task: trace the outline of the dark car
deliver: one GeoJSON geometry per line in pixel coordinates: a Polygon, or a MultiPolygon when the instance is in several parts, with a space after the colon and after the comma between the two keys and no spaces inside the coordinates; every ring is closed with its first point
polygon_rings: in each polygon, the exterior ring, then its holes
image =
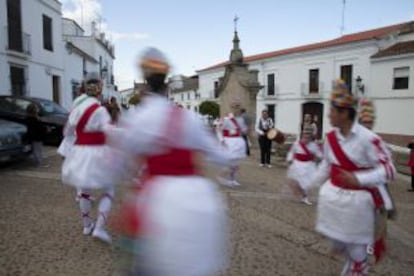
{"type": "Polygon", "coordinates": [[[27,130],[26,126],[18,123],[0,119],[0,163],[7,162],[28,155],[31,150],[30,145],[24,144],[23,138],[27,130]]]}
{"type": "Polygon", "coordinates": [[[45,130],[44,143],[58,145],[63,138],[63,129],[68,118],[69,113],[64,108],[50,100],[30,97],[10,96],[0,96],[0,118],[27,125],[27,118],[26,109],[29,104],[34,104],[38,107],[39,113],[39,118],[45,130]]]}

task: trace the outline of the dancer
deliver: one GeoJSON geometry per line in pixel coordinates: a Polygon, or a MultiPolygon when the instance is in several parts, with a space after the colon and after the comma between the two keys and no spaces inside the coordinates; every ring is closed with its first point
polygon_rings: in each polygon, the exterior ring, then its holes
{"type": "Polygon", "coordinates": [[[135,234],[138,242],[136,267],[132,268],[134,275],[214,275],[223,268],[226,261],[227,230],[224,203],[215,184],[201,176],[194,159],[196,153],[205,153],[209,159],[223,166],[231,164],[231,156],[206,129],[195,113],[179,108],[168,101],[165,81],[170,67],[164,55],[156,48],[149,48],[144,53],[139,63],[150,92],[146,92],[138,109],[131,111],[128,119],[121,119],[118,126],[108,130],[107,135],[109,144],[122,150],[127,154],[140,157],[146,162],[146,177],[142,177],[141,186],[135,208],[125,210],[130,214],[135,212],[136,216],[128,216],[133,219],[126,221],[130,233],[135,234]]]}
{"type": "Polygon", "coordinates": [[[246,144],[242,136],[244,134],[246,134],[248,129],[244,119],[241,115],[241,105],[240,100],[236,99],[231,102],[232,113],[230,113],[222,119],[218,125],[217,131],[217,135],[221,143],[231,152],[233,161],[228,169],[224,169],[222,173],[218,178],[219,182],[224,185],[232,187],[239,186],[241,185],[236,179],[236,174],[239,169],[239,165],[240,159],[246,157],[246,144]]]}
{"type": "MultiPolygon", "coordinates": [[[[333,252],[342,253],[347,259],[341,275],[367,275],[369,268],[367,250],[374,241],[374,226],[375,212],[384,204],[376,186],[391,180],[396,170],[386,152],[384,144],[379,136],[355,122],[356,118],[356,101],[353,95],[349,93],[344,81],[338,81],[331,95],[331,105],[329,117],[334,130],[328,133],[324,148],[324,158],[314,178],[312,183],[324,183],[320,189],[319,194],[316,230],[331,240],[333,247],[333,252]]],[[[378,261],[381,257],[384,249],[383,240],[375,241],[374,252],[378,261]]]]}
{"type": "Polygon", "coordinates": [[[83,231],[83,235],[90,235],[103,241],[110,243],[111,239],[110,235],[106,232],[105,227],[106,222],[111,206],[114,193],[114,188],[107,175],[109,172],[102,169],[101,164],[107,161],[109,148],[105,144],[105,137],[103,130],[110,125],[111,119],[106,109],[100,105],[99,98],[102,92],[102,83],[98,73],[92,72],[86,76],[85,83],[87,97],[72,110],[69,116],[66,130],[68,135],[76,137],[75,144],[65,159],[62,168],[62,179],[64,183],[72,185],[80,189],[81,193],[79,203],[82,217],[83,231]],[[104,191],[99,203],[98,210],[98,217],[95,224],[90,216],[91,206],[91,195],[92,191],[98,189],[103,189],[104,191]]]}
{"type": "Polygon", "coordinates": [[[301,139],[295,142],[292,146],[287,156],[287,160],[289,167],[287,175],[290,180],[290,186],[294,193],[301,196],[301,202],[307,205],[312,205],[307,196],[308,189],[310,188],[312,177],[316,171],[318,162],[322,159],[322,153],[318,145],[312,141],[313,137],[313,128],[307,125],[302,132],[301,139]]]}

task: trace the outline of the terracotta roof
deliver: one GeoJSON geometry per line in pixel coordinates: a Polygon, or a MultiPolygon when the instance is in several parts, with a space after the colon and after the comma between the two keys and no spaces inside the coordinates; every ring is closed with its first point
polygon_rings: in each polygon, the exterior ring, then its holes
{"type": "MultiPolygon", "coordinates": [[[[391,32],[399,30],[404,26],[414,22],[407,22],[375,29],[362,32],[345,35],[335,39],[291,48],[274,51],[250,56],[244,58],[243,62],[250,62],[284,55],[303,52],[315,50],[357,42],[367,40],[374,39],[385,35],[391,32]]],[[[209,70],[219,68],[229,63],[229,60],[204,69],[198,70],[200,72],[209,70]]]]}
{"type": "Polygon", "coordinates": [[[372,58],[378,58],[392,56],[414,53],[414,41],[408,41],[404,42],[396,43],[388,48],[381,50],[372,56],[372,58]]]}

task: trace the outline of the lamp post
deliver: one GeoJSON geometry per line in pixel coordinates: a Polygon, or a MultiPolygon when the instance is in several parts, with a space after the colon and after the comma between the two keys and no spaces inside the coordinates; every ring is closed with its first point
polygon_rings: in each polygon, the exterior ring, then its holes
{"type": "Polygon", "coordinates": [[[107,83],[105,81],[105,80],[107,76],[107,73],[108,71],[106,67],[104,67],[100,69],[100,73],[102,86],[102,91],[103,89],[102,93],[104,97],[104,99],[107,98],[109,98],[109,95],[105,95],[105,90],[107,90],[103,88],[107,86],[103,84],[107,83]]]}

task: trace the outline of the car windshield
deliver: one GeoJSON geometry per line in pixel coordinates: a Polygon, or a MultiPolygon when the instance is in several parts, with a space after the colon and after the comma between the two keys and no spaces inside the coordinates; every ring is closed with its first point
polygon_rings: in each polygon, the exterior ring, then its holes
{"type": "Polygon", "coordinates": [[[55,103],[51,101],[43,100],[39,101],[40,106],[41,104],[42,113],[47,114],[67,114],[68,112],[67,110],[55,103]]]}

